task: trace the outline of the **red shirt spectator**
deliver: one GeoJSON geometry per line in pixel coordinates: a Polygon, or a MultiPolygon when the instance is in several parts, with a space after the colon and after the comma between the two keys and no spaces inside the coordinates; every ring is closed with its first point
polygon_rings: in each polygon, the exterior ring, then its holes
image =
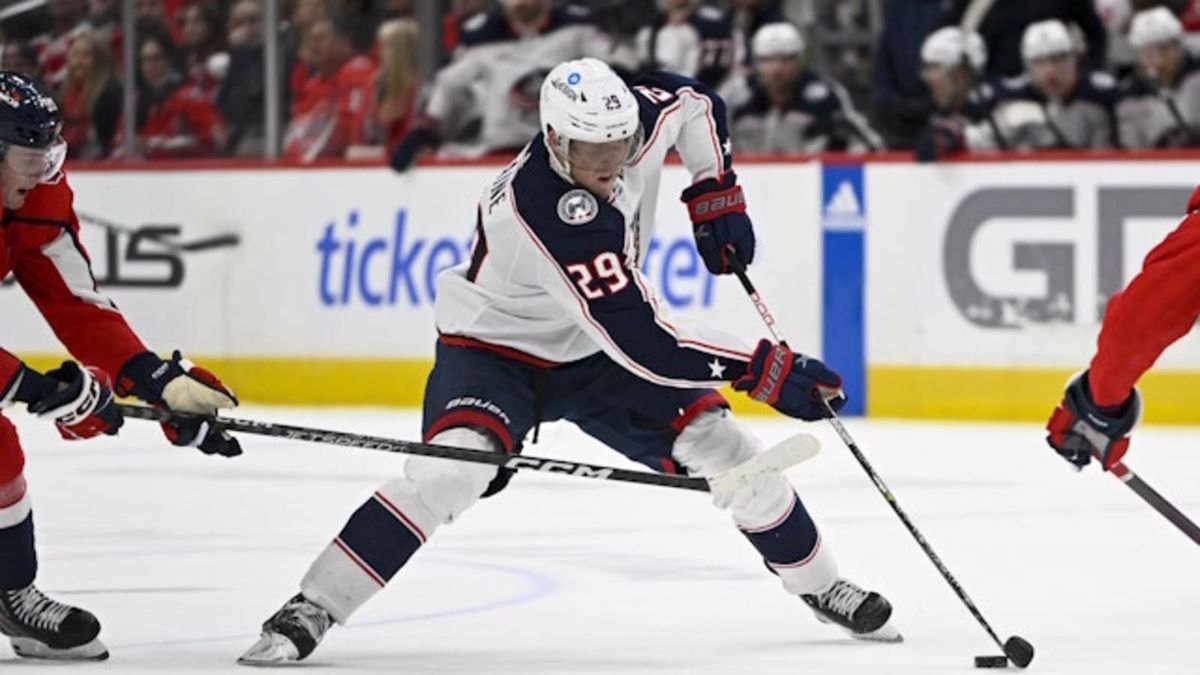
{"type": "Polygon", "coordinates": [[[321,157],[341,157],[350,145],[362,142],[366,130],[376,66],[367,56],[355,54],[348,25],[329,17],[322,17],[313,23],[306,38],[316,73],[294,91],[291,120],[284,141],[284,157],[308,162],[321,157]]]}
{"type": "MultiPolygon", "coordinates": [[[[140,71],[143,81],[139,91],[138,116],[137,155],[148,159],[202,157],[216,155],[224,150],[226,143],[225,126],[214,104],[212,92],[206,89],[203,81],[192,79],[182,82],[170,64],[161,38],[155,37],[144,41],[140,54],[140,71]]],[[[115,144],[120,147],[120,140],[115,144]]]]}
{"type": "Polygon", "coordinates": [[[38,54],[38,63],[43,76],[43,81],[49,90],[57,88],[65,78],[67,54],[74,39],[81,33],[89,29],[89,25],[85,21],[87,10],[86,0],[50,0],[48,6],[53,22],[52,32],[35,37],[31,42],[38,54]]]}

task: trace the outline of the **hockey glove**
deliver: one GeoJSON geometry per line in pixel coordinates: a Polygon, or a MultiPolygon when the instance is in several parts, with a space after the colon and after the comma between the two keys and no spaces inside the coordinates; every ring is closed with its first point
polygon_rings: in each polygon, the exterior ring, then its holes
{"type": "Polygon", "coordinates": [[[1081,469],[1089,463],[1093,455],[1098,457],[1104,470],[1108,471],[1121,461],[1128,449],[1130,434],[1140,418],[1141,410],[1141,398],[1136,388],[1124,403],[1114,408],[1101,408],[1092,399],[1088,382],[1087,371],[1071,379],[1066,388],[1064,398],[1053,413],[1046,427],[1048,431],[1047,443],[1069,462],[1081,469]]]}
{"type": "Polygon", "coordinates": [[[817,359],[794,353],[785,345],[772,343],[762,339],[753,354],[746,373],[732,384],[735,390],[746,391],[751,398],[770,405],[783,414],[808,421],[827,418],[828,414],[821,399],[826,400],[835,412],[846,403],[840,376],[817,359]]]}
{"type": "MultiPolygon", "coordinates": [[[[196,367],[176,350],[170,361],[164,361],[151,352],[145,352],[129,360],[122,369],[117,389],[120,395],[134,395],[150,404],[172,411],[214,417],[219,409],[234,408],[238,403],[234,393],[209,371],[196,367]]],[[[236,438],[227,433],[216,419],[190,419],[164,422],[162,427],[169,441],[176,446],[196,447],[206,454],[217,454],[229,457],[240,455],[242,451],[236,438]]]]}
{"type": "Polygon", "coordinates": [[[436,148],[438,144],[438,137],[435,131],[427,126],[416,126],[407,133],[393,151],[390,158],[390,165],[396,171],[401,173],[407,171],[422,152],[428,149],[436,148]]]}
{"type": "Polygon", "coordinates": [[[123,417],[113,406],[113,395],[107,374],[97,369],[82,368],[73,361],[65,361],[59,368],[48,372],[44,376],[27,369],[24,375],[28,379],[40,378],[43,383],[52,383],[54,391],[29,402],[28,410],[39,417],[53,419],[61,436],[68,440],[80,440],[94,437],[102,434],[115,435],[123,424],[123,417]]]}
{"type": "Polygon", "coordinates": [[[744,266],[749,266],[753,260],[755,249],[755,237],[751,222],[745,211],[745,202],[740,185],[736,185],[736,175],[731,171],[723,174],[720,179],[708,179],[695,184],[684,190],[681,199],[687,206],[693,225],[697,249],[707,268],[712,274],[729,274],[732,270],[728,263],[727,256],[731,247],[744,266]]]}

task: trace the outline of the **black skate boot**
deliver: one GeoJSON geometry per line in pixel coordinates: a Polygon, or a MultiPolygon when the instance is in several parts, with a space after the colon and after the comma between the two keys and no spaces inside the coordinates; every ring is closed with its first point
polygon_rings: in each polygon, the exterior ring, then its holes
{"type": "Polygon", "coordinates": [[[325,610],[309,600],[301,593],[293,597],[278,611],[263,624],[262,635],[258,641],[237,660],[239,664],[252,666],[279,665],[302,660],[312,653],[334,621],[333,617],[325,610]]]}
{"type": "Polygon", "coordinates": [[[820,621],[839,625],[853,637],[858,639],[889,642],[899,642],[903,640],[901,634],[888,622],[892,612],[891,604],[877,592],[869,592],[844,579],[839,579],[821,594],[813,595],[808,594],[800,596],[813,610],[820,621]]]}
{"type": "Polygon", "coordinates": [[[88,611],[58,602],[47,597],[32,584],[19,590],[0,590],[0,632],[9,636],[14,652],[21,657],[64,660],[104,660],[109,656],[105,646],[97,637],[101,628],[98,619],[88,611]]]}

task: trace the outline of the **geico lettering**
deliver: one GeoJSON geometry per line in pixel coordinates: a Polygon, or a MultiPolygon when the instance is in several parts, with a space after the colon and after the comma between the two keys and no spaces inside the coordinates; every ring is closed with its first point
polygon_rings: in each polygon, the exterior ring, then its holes
{"type": "Polygon", "coordinates": [[[469,254],[469,241],[460,242],[449,238],[428,239],[410,236],[406,208],[397,211],[390,239],[386,237],[359,238],[360,215],[357,210],[350,211],[345,222],[345,229],[340,232],[336,220],[328,223],[315,247],[320,261],[318,293],[321,304],[331,307],[352,305],[359,301],[369,307],[394,306],[402,301],[411,306],[433,303],[436,295],[435,279],[439,272],[460,262],[469,254]]]}

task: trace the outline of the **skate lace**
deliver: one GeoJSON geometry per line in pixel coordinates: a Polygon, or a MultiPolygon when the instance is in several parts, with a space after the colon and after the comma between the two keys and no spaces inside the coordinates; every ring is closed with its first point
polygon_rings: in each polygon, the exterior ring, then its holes
{"type": "Polygon", "coordinates": [[[26,624],[42,630],[57,630],[63,621],[71,611],[72,607],[53,600],[44,595],[35,587],[31,585],[23,589],[6,592],[18,618],[26,624]]]}
{"type": "Polygon", "coordinates": [[[830,610],[846,617],[851,617],[870,593],[847,582],[839,580],[830,590],[821,596],[821,603],[830,610]]]}

